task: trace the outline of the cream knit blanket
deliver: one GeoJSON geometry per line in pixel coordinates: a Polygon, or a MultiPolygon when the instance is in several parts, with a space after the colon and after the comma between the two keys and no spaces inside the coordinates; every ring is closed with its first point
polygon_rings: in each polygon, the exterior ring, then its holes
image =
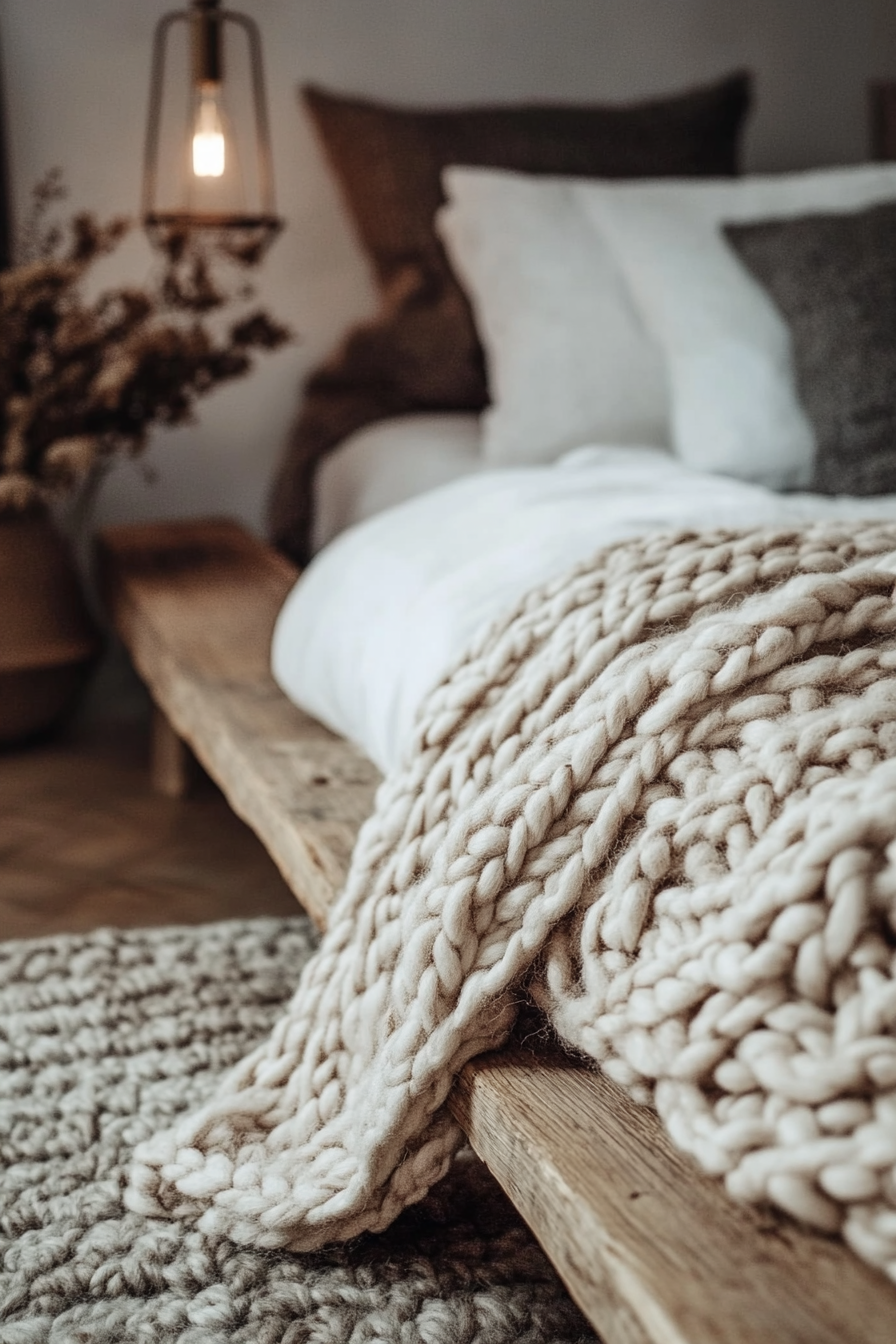
{"type": "Polygon", "coordinates": [[[424,707],[410,761],[382,785],[324,940],[269,1041],[244,1060],[206,1108],[138,1147],[127,1203],[145,1214],[196,1214],[201,1229],[255,1245],[306,1250],[385,1226],[443,1175],[461,1138],[444,1102],[463,1062],[507,1038],[524,985],[544,1008],[558,1033],[636,1096],[655,1103],[673,1139],[743,1198],[769,1201],[824,1230],[841,1230],[855,1250],[896,1277],[896,744],[896,528],[818,524],[802,530],[651,536],[620,545],[532,596],[478,646],[424,707]]]}

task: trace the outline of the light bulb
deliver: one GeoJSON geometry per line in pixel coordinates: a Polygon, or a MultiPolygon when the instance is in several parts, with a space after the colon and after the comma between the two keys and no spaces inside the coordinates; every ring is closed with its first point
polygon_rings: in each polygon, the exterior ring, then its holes
{"type": "Polygon", "coordinates": [[[198,177],[222,177],[225,170],[225,146],[224,123],[221,106],[221,83],[208,81],[200,86],[192,142],[192,161],[194,174],[198,177]]]}

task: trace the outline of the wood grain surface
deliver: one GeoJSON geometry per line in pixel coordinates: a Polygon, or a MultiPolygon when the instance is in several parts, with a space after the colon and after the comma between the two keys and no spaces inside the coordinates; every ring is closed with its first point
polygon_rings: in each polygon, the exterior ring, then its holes
{"type": "Polygon", "coordinates": [[[371,811],[379,774],[364,755],[293,706],[274,683],[269,666],[271,636],[278,611],[298,572],[286,561],[226,519],[116,528],[103,532],[98,545],[100,582],[112,619],[157,707],[215,780],[238,815],[252,827],[309,913],[321,927],[334,890],[342,881],[359,825],[371,811]]]}
{"type": "Polygon", "coordinates": [[[107,925],[123,928],[192,924],[265,915],[287,916],[295,910],[295,898],[256,836],[233,812],[211,780],[198,769],[188,801],[174,801],[150,789],[147,767],[147,712],[140,699],[123,715],[108,713],[105,702],[98,700],[98,716],[70,724],[64,733],[0,753],[0,939],[30,938],[93,930],[107,925]]]}
{"type": "MultiPolygon", "coordinates": [[[[896,1288],[838,1243],[815,1236],[772,1212],[739,1206],[671,1146],[656,1118],[595,1072],[558,1054],[517,1048],[474,1060],[464,1068],[449,1104],[476,1149],[526,1218],[574,1297],[607,1344],[892,1344],[896,1339],[896,1288]]],[[[268,658],[271,633],[279,606],[296,576],[289,565],[234,524],[216,521],[113,529],[103,534],[100,551],[104,587],[116,625],[160,709],[270,851],[293,890],[320,925],[344,875],[357,828],[372,808],[377,773],[358,751],[291,706],[270,678],[268,658]]]]}
{"type": "Polygon", "coordinates": [[[615,1084],[559,1054],[518,1048],[476,1060],[463,1070],[450,1104],[474,1147],[529,1222],[579,1306],[609,1344],[844,1344],[884,1344],[896,1340],[896,1289],[837,1242],[810,1233],[779,1216],[731,1201],[718,1181],[704,1175],[670,1144],[654,1112],[634,1104],[615,1084]]]}

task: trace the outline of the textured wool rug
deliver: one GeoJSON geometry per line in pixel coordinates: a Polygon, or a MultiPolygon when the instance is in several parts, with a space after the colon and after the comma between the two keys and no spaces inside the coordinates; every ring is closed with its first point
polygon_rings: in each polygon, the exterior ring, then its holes
{"type": "Polygon", "coordinates": [[[99,932],[0,944],[0,1344],[352,1344],[548,1344],[595,1339],[536,1243],[481,1164],[467,1152],[423,1203],[406,1212],[386,1233],[311,1255],[249,1249],[197,1231],[194,1220],[148,1218],[125,1210],[121,1198],[134,1145],[209,1098],[222,1074],[263,1038],[281,1013],[316,939],[306,918],[235,921],[190,928],[99,932]]]}

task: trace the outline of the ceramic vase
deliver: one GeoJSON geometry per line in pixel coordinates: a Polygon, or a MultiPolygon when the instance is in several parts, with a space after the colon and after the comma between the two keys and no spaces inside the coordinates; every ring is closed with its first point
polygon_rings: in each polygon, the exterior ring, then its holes
{"type": "Polygon", "coordinates": [[[73,709],[100,648],[99,635],[86,607],[75,565],[66,544],[45,510],[36,508],[23,513],[0,513],[0,746],[21,742],[55,728],[73,709]]]}

